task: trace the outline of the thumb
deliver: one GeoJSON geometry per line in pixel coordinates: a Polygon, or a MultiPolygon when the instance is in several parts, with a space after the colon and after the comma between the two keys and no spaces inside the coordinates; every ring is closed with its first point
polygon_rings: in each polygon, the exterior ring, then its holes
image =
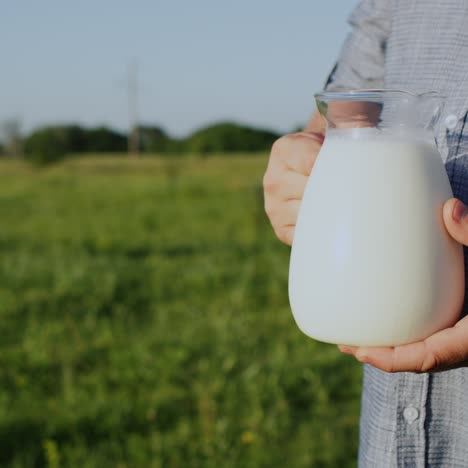
{"type": "Polygon", "coordinates": [[[466,246],[468,245],[468,207],[459,200],[454,198],[452,198],[445,203],[443,209],[443,216],[445,225],[450,235],[458,242],[466,246]]]}

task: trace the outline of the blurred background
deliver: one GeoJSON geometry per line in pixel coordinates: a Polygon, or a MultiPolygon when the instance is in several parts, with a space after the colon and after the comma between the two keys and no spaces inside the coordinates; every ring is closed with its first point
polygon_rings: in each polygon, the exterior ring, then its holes
{"type": "Polygon", "coordinates": [[[348,30],[346,19],[357,1],[342,0],[277,2],[257,1],[129,1],[33,2],[4,2],[0,22],[0,222],[0,467],[356,467],[361,368],[333,346],[312,341],[298,331],[289,309],[287,291],[289,249],[276,240],[263,211],[262,178],[272,141],[303,126],[314,109],[313,94],[322,88],[348,30]]]}

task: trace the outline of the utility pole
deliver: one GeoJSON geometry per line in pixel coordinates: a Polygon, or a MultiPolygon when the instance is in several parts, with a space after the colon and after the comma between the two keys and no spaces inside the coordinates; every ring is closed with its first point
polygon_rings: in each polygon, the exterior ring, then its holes
{"type": "Polygon", "coordinates": [[[128,142],[128,152],[129,156],[138,156],[140,147],[138,117],[138,88],[137,65],[136,61],[129,62],[128,71],[128,111],[129,119],[128,142]]]}

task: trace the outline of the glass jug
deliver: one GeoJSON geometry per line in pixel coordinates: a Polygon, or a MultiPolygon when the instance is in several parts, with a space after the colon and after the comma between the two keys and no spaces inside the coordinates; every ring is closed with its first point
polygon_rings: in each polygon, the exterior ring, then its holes
{"type": "Polygon", "coordinates": [[[449,180],[435,142],[434,132],[442,105],[442,97],[433,92],[418,95],[396,90],[350,90],[325,92],[316,95],[317,108],[327,123],[325,139],[307,184],[297,221],[291,254],[289,277],[289,298],[294,317],[300,329],[308,336],[326,342],[346,345],[389,346],[417,341],[456,323],[462,306],[464,294],[464,272],[462,247],[448,235],[443,223],[442,210],[444,202],[453,196],[449,180]]]}

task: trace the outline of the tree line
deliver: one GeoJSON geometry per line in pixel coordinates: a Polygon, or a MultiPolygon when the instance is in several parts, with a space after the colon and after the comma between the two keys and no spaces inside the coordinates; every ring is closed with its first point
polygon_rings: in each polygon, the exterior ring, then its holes
{"type": "MultiPolygon", "coordinates": [[[[207,155],[215,153],[258,152],[268,151],[279,135],[273,131],[253,127],[231,122],[223,122],[201,128],[184,138],[173,138],[161,128],[156,126],[142,125],[132,131],[137,132],[139,151],[144,154],[175,155],[194,154],[207,155]]],[[[127,151],[129,135],[104,126],[93,128],[86,128],[79,125],[56,125],[38,128],[27,135],[23,136],[10,130],[9,135],[4,135],[0,148],[0,154],[7,155],[21,154],[26,158],[40,162],[53,162],[68,156],[78,155],[88,153],[121,153],[127,151]]]]}

